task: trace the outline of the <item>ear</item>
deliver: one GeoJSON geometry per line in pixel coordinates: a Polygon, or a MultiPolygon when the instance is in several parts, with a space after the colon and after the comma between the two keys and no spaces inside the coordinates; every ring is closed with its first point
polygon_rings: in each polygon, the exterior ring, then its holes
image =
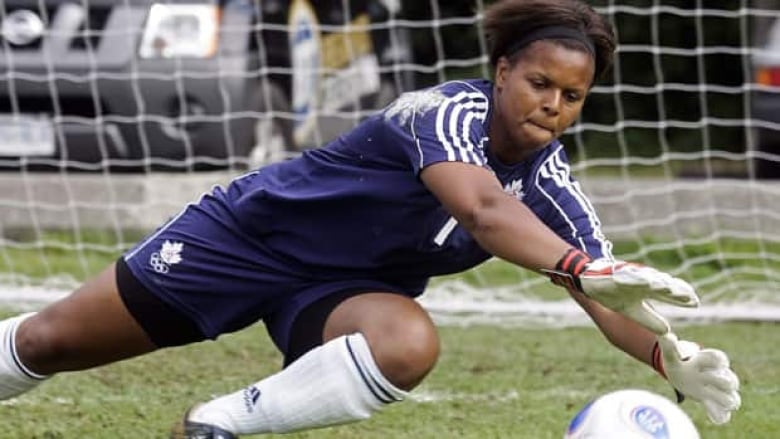
{"type": "Polygon", "coordinates": [[[507,80],[509,71],[511,70],[511,65],[508,59],[504,55],[497,60],[495,69],[494,82],[497,89],[500,90],[503,88],[507,80]]]}

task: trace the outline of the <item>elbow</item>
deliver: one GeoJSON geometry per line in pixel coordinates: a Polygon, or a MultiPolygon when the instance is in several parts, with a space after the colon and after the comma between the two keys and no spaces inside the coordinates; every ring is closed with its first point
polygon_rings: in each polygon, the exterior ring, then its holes
{"type": "Polygon", "coordinates": [[[502,201],[506,202],[506,195],[502,191],[500,194],[480,197],[476,202],[472,203],[465,209],[459,213],[456,217],[461,225],[473,236],[478,239],[482,236],[500,228],[501,220],[500,207],[502,201]]]}

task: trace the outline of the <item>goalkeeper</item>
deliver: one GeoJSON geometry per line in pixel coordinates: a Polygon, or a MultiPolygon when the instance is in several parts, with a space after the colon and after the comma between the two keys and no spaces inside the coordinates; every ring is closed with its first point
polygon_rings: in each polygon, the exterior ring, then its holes
{"type": "Polygon", "coordinates": [[[387,404],[402,401],[436,364],[440,341],[429,315],[416,303],[430,277],[467,270],[494,256],[545,274],[570,291],[612,344],[659,371],[682,394],[703,404],[713,422],[725,423],[740,404],[739,383],[724,352],[678,340],[663,317],[652,311],[648,299],[693,308],[699,301],[690,284],[649,267],[614,260],[592,206],[571,174],[564,148],[556,139],[577,119],[593,83],[610,68],[616,43],[610,25],[583,2],[576,0],[503,0],[492,3],[483,16],[494,74],[491,80],[458,80],[404,95],[327,146],[244,175],[200,198],[73,293],[37,312],[0,321],[0,400],[26,392],[57,372],[87,369],[166,348],[212,339],[262,320],[286,361],[282,370],[233,392],[193,406],[174,427],[175,438],[233,438],[243,434],[296,431],[366,419],[387,404]]]}

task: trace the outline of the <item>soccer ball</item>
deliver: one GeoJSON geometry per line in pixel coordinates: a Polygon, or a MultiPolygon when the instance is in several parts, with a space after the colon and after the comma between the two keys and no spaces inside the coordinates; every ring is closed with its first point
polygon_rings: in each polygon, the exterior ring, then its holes
{"type": "Polygon", "coordinates": [[[648,391],[635,389],[625,389],[603,395],[585,405],[572,419],[563,439],[700,439],[699,433],[690,418],[676,404],[664,397],[648,391]]]}

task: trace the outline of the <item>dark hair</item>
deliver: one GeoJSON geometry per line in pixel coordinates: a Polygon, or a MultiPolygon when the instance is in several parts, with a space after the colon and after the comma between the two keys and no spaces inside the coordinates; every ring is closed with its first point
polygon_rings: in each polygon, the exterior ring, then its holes
{"type": "MultiPolygon", "coordinates": [[[[522,53],[522,48],[513,54],[506,53],[517,41],[521,40],[531,32],[544,27],[554,26],[571,28],[579,31],[592,41],[595,52],[595,79],[601,78],[612,65],[616,42],[613,27],[587,4],[579,0],[499,0],[486,9],[483,23],[489,47],[491,65],[495,67],[500,57],[508,55],[513,63],[518,53],[522,53]]],[[[558,43],[570,48],[589,51],[585,44],[575,39],[554,39],[558,43]]]]}

